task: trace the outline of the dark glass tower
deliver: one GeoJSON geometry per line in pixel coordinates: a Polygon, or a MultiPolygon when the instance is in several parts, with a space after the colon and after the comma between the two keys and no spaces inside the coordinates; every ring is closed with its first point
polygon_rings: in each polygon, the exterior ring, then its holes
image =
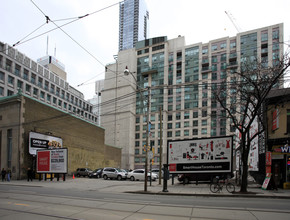
{"type": "Polygon", "coordinates": [[[137,42],[148,38],[148,27],[149,13],[146,5],[145,0],[126,0],[120,3],[119,16],[119,51],[129,49],[134,47],[137,42]]]}

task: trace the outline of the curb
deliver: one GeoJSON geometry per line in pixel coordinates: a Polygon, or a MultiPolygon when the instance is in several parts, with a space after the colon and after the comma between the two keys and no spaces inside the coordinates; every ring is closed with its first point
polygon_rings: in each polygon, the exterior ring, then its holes
{"type": "Polygon", "coordinates": [[[158,192],[146,191],[148,192],[142,191],[125,191],[124,193],[138,194],[142,194],[161,195],[180,196],[187,196],[206,197],[228,197],[247,198],[262,198],[281,199],[290,199],[290,196],[283,196],[271,195],[267,195],[256,193],[250,193],[249,191],[249,194],[240,193],[226,194],[217,194],[219,193],[213,194],[202,194],[184,193],[178,193],[164,192],[160,191],[158,192]]]}

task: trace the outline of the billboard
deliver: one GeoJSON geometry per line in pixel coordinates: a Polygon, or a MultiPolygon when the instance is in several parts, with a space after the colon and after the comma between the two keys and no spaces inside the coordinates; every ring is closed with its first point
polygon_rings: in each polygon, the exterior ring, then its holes
{"type": "Polygon", "coordinates": [[[168,141],[168,161],[169,169],[170,173],[209,173],[232,172],[233,143],[233,139],[232,135],[227,137],[208,138],[187,140],[172,141],[168,141]]]}
{"type": "Polygon", "coordinates": [[[29,153],[32,155],[36,155],[36,151],[41,149],[56,148],[62,148],[63,145],[62,140],[61,138],[43,134],[34,132],[29,132],[29,153]]]}
{"type": "Polygon", "coordinates": [[[37,150],[37,173],[67,173],[68,169],[68,159],[67,148],[62,148],[60,149],[55,149],[41,150],[37,150]]]}

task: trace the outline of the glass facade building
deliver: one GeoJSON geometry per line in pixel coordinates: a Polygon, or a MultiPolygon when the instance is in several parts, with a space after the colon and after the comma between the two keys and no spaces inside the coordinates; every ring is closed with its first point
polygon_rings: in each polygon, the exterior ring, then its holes
{"type": "MultiPolygon", "coordinates": [[[[134,94],[134,89],[139,90],[135,95],[134,109],[124,117],[126,112],[123,108],[121,101],[117,105],[122,108],[122,112],[117,112],[124,121],[119,120],[121,127],[128,130],[128,138],[121,137],[116,145],[130,148],[134,155],[134,165],[130,164],[131,168],[143,168],[146,154],[144,150],[147,136],[147,116],[150,123],[150,129],[149,144],[154,152],[153,167],[158,167],[160,158],[160,127],[162,127],[163,150],[162,161],[166,161],[167,151],[167,141],[235,135],[235,128],[228,117],[226,117],[226,112],[217,101],[213,99],[215,90],[222,84],[227,90],[227,103],[233,103],[237,96],[235,81],[239,80],[237,72],[241,71],[243,61],[259,59],[265,67],[274,65],[283,55],[283,24],[275,25],[240,33],[233,37],[226,37],[212,40],[206,43],[198,43],[186,46],[184,37],[167,40],[167,37],[162,37],[143,40],[138,42],[133,51],[128,51],[136,56],[135,60],[126,60],[119,52],[119,58],[123,61],[117,69],[123,69],[122,65],[128,66],[132,73],[136,74],[136,83],[128,84],[128,78],[120,82],[119,90],[123,89],[121,94],[134,94]],[[135,123],[129,128],[126,123],[130,117],[135,123]],[[129,140],[129,145],[122,144],[122,140],[129,140]],[[160,122],[160,107],[162,111],[162,126],[160,122]],[[142,96],[139,89],[143,89],[142,96]],[[148,109],[148,99],[150,104],[148,109]]],[[[242,106],[234,106],[233,112],[242,110],[242,106]]],[[[104,91],[109,94],[109,90],[105,87],[104,91]]],[[[111,76],[107,72],[109,80],[113,75],[113,71],[111,76]]],[[[107,122],[114,120],[108,117],[107,122]]],[[[104,126],[107,132],[108,127],[104,126]]]]}
{"type": "Polygon", "coordinates": [[[134,47],[137,42],[146,39],[148,36],[148,27],[149,13],[146,5],[145,0],[126,0],[121,2],[120,1],[119,16],[119,51],[129,49],[134,47]]]}

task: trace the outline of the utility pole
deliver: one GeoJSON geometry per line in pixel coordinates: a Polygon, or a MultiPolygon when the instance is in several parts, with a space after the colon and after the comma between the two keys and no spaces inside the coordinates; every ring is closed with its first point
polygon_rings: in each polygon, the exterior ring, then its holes
{"type": "Polygon", "coordinates": [[[160,107],[160,111],[159,115],[160,121],[160,143],[159,158],[159,185],[161,185],[162,173],[162,159],[163,151],[162,147],[163,149],[163,144],[162,129],[162,107],[160,107]]]}
{"type": "Polygon", "coordinates": [[[147,121],[147,126],[146,143],[146,150],[145,148],[146,152],[145,165],[145,173],[144,186],[144,190],[146,193],[147,189],[148,172],[148,154],[149,138],[149,117],[150,113],[149,115],[150,109],[150,87],[147,87],[148,91],[147,104],[147,115],[146,113],[147,121]]]}

